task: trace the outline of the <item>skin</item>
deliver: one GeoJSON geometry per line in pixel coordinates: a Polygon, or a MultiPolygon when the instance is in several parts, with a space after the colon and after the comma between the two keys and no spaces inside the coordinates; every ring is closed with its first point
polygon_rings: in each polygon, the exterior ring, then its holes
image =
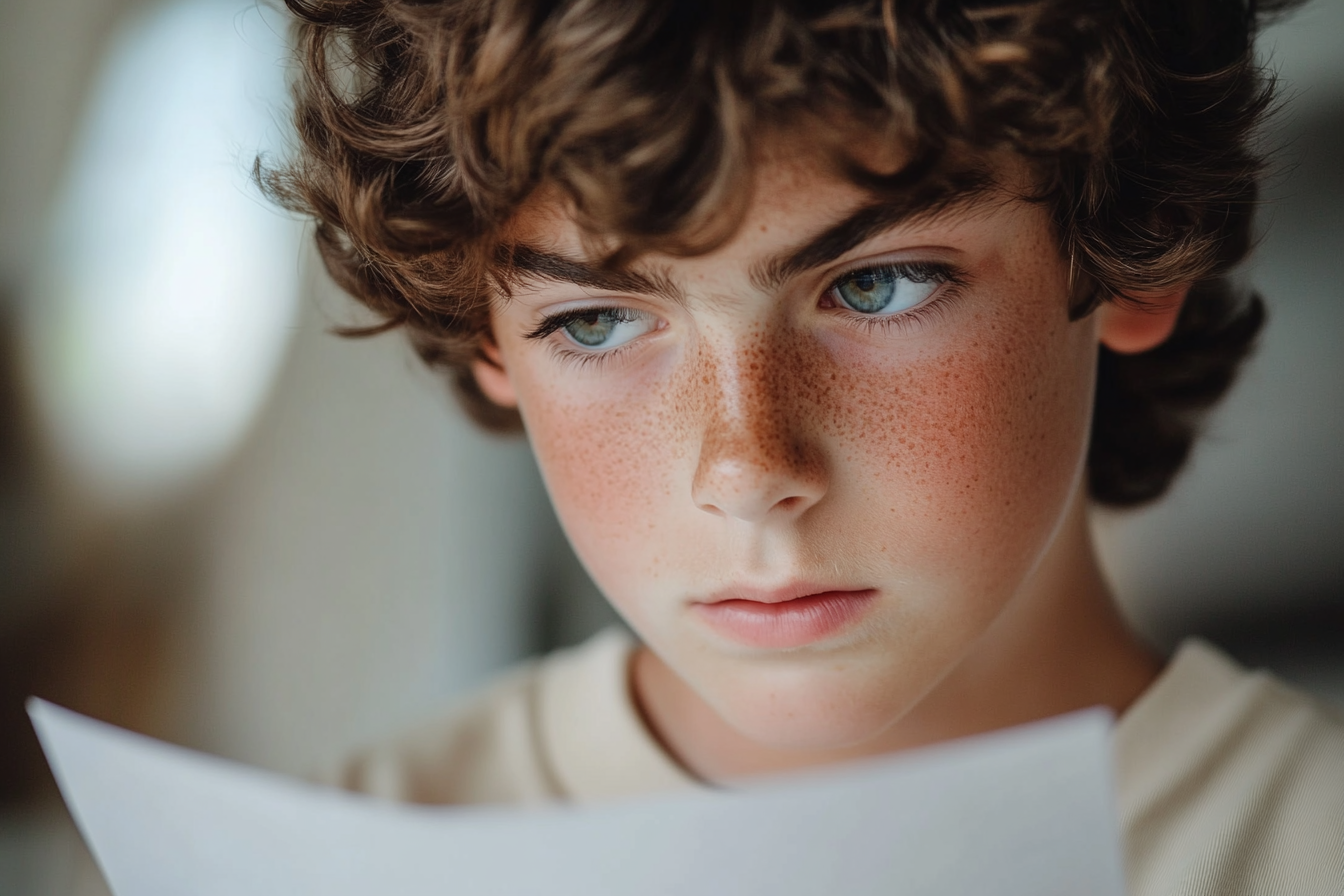
{"type": "MultiPolygon", "coordinates": [[[[827,167],[819,153],[780,136],[766,142],[746,217],[729,243],[691,259],[646,254],[631,267],[665,289],[599,288],[537,276],[524,278],[493,311],[493,342],[474,372],[488,397],[519,408],[560,520],[591,575],[644,643],[632,663],[632,687],[649,727],[688,770],[710,782],[868,756],[1012,725],[1100,703],[1121,713],[1159,672],[1159,664],[1123,625],[1097,564],[1089,534],[1083,476],[1098,344],[1133,353],[1156,346],[1170,333],[1186,287],[1144,297],[1149,310],[1109,304],[1082,321],[1068,321],[1069,270],[1043,208],[1017,198],[1027,183],[1018,165],[1000,165],[1002,188],[939,213],[899,223],[834,259],[768,284],[753,274],[765,260],[796,247],[873,200],[827,167]],[[797,581],[877,593],[857,622],[818,642],[783,650],[745,647],[706,625],[696,603],[732,587],[778,588],[797,581]],[[959,282],[903,285],[924,303],[878,323],[837,303],[831,284],[856,264],[903,261],[948,265],[959,282]],[[612,332],[637,335],[602,357],[560,331],[529,339],[548,314],[596,304],[638,314],[612,332]]],[[[586,260],[582,236],[555,194],[543,192],[519,214],[511,233],[519,244],[577,261],[586,260]]]]}

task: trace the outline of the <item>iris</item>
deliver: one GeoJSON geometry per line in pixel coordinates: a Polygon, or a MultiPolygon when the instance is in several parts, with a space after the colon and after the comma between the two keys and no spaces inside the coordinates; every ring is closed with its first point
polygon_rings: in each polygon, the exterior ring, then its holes
{"type": "Polygon", "coordinates": [[[945,271],[929,265],[902,264],[853,271],[835,282],[831,290],[832,298],[851,310],[864,314],[876,314],[880,312],[895,314],[906,311],[924,302],[941,284],[949,279],[945,271]]]}
{"type": "Polygon", "coordinates": [[[874,313],[884,310],[891,302],[897,291],[896,278],[885,272],[875,271],[860,271],[838,285],[837,292],[846,305],[854,310],[866,313],[874,313]]]}

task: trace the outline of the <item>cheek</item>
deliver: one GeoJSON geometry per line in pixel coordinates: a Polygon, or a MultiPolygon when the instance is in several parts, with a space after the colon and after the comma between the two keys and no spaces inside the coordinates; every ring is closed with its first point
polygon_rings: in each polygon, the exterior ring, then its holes
{"type": "MultiPolygon", "coordinates": [[[[848,508],[848,518],[818,520],[818,527],[848,533],[874,552],[932,584],[939,579],[965,593],[997,595],[1021,582],[1048,544],[1081,475],[1090,416],[1094,362],[1087,324],[1071,324],[1044,308],[1036,313],[968,315],[951,337],[895,364],[872,359],[838,364],[822,380],[828,383],[816,406],[826,425],[836,471],[833,481],[836,503],[848,508]]],[[[931,597],[946,593],[936,586],[925,590],[931,597]]],[[[814,542],[825,546],[829,540],[820,532],[814,542]]]]}
{"type": "Polygon", "coordinates": [[[561,387],[543,370],[521,378],[520,401],[526,428],[555,509],[573,546],[604,593],[612,597],[637,591],[640,584],[649,584],[672,559],[660,549],[659,529],[665,528],[669,503],[686,492],[682,471],[687,463],[685,421],[675,410],[678,387],[651,372],[635,378],[562,375],[570,381],[561,387]]]}

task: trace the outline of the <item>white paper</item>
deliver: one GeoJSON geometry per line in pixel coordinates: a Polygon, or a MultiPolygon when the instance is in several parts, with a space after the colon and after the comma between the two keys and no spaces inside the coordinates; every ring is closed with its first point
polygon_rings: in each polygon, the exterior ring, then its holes
{"type": "Polygon", "coordinates": [[[390,804],[309,785],[161,743],[94,721],[36,699],[28,707],[66,800],[116,896],[531,896],[706,896],[712,894],[779,896],[931,894],[942,896],[1124,896],[1113,791],[1108,714],[1091,711],[875,762],[770,782],[735,791],[700,791],[589,807],[528,810],[405,806],[390,804]]]}

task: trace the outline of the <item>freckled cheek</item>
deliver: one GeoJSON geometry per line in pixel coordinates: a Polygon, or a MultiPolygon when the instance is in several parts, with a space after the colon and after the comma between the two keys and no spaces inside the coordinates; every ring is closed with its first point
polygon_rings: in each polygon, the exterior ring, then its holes
{"type": "Polygon", "coordinates": [[[610,595],[624,593],[657,573],[658,549],[672,499],[687,489],[678,487],[677,475],[687,462],[681,440],[684,422],[669,404],[668,387],[637,379],[620,389],[609,385],[618,378],[590,378],[588,387],[575,388],[574,382],[551,387],[544,372],[522,382],[519,396],[527,430],[555,508],[574,547],[604,591],[610,595]]]}
{"type": "Polygon", "coordinates": [[[1062,511],[1084,454],[1091,386],[1086,345],[1069,331],[1040,324],[1013,332],[987,328],[941,351],[933,350],[899,365],[834,378],[845,402],[831,401],[830,418],[841,487],[852,489],[875,517],[869,524],[888,539],[885,547],[922,566],[937,567],[936,561],[965,564],[1019,556],[1026,563],[1062,511]]]}

